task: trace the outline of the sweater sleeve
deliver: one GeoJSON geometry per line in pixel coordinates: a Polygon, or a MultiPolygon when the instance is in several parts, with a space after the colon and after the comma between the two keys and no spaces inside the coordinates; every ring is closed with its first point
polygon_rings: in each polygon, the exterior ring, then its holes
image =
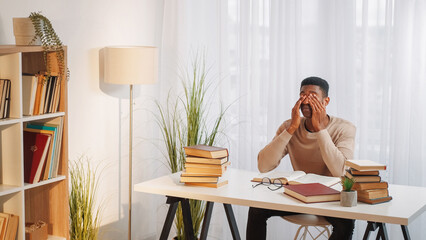
{"type": "Polygon", "coordinates": [[[342,130],[337,137],[334,143],[327,129],[324,129],[318,132],[317,138],[320,149],[321,154],[324,161],[327,167],[333,176],[338,177],[344,175],[344,164],[346,160],[353,157],[355,137],[356,130],[355,126],[351,125],[346,125],[342,130]]]}
{"type": "Polygon", "coordinates": [[[267,172],[272,170],[276,168],[279,164],[281,160],[287,153],[287,145],[292,136],[291,134],[286,131],[288,123],[284,122],[279,128],[275,136],[272,141],[261,150],[258,155],[258,168],[260,172],[267,172]]]}

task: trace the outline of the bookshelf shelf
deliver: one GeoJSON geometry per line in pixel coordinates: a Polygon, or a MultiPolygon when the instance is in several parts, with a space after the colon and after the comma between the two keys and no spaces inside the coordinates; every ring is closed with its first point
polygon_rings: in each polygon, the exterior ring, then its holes
{"type": "MultiPolygon", "coordinates": [[[[68,176],[68,128],[67,105],[67,82],[64,78],[57,81],[60,85],[59,103],[58,112],[31,116],[23,116],[24,104],[23,74],[33,75],[37,73],[46,71],[46,66],[44,61],[43,48],[39,46],[28,46],[0,45],[0,79],[10,79],[11,85],[10,117],[6,119],[0,119],[0,212],[12,213],[19,216],[19,222],[17,240],[25,240],[25,222],[34,222],[41,220],[48,224],[49,239],[69,239],[68,176]],[[34,121],[41,122],[48,122],[62,117],[63,124],[61,144],[57,146],[60,151],[58,166],[57,177],[32,184],[24,183],[24,136],[23,131],[26,124],[34,121]]],[[[55,66],[56,59],[48,56],[48,61],[55,66]]],[[[66,48],[65,50],[65,66],[66,64],[66,48]]]]}
{"type": "Polygon", "coordinates": [[[53,183],[64,180],[67,178],[64,176],[58,176],[58,177],[42,181],[39,182],[34,184],[24,183],[24,190],[26,190],[34,188],[45,185],[53,183]]]}
{"type": "Polygon", "coordinates": [[[63,112],[58,112],[56,113],[50,113],[41,115],[31,116],[24,116],[22,119],[23,122],[26,122],[40,120],[45,119],[58,117],[63,116],[65,116],[65,113],[63,112]]]}
{"type": "Polygon", "coordinates": [[[7,125],[16,124],[21,122],[21,119],[17,118],[8,118],[6,119],[0,119],[0,126],[3,126],[7,125]]]}
{"type": "Polygon", "coordinates": [[[21,191],[21,187],[17,186],[9,185],[0,185],[0,197],[3,196],[10,194],[16,193],[20,191],[21,191]]]}

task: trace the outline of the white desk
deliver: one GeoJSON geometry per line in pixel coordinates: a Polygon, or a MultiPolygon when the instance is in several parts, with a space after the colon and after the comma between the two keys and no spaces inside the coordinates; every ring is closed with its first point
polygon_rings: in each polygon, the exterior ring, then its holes
{"type": "MultiPolygon", "coordinates": [[[[211,188],[187,186],[179,182],[180,173],[165,176],[137,184],[133,187],[135,191],[168,196],[186,199],[194,199],[227,204],[233,204],[261,208],[313,214],[318,215],[369,221],[370,229],[374,223],[388,223],[401,225],[405,238],[409,240],[408,229],[405,227],[426,210],[426,188],[409,186],[393,185],[389,185],[389,192],[393,199],[389,202],[375,205],[371,205],[359,202],[356,207],[341,207],[338,202],[331,202],[306,204],[299,201],[284,194],[281,190],[275,191],[271,191],[265,187],[261,186],[253,188],[250,180],[259,173],[253,172],[229,168],[226,173],[229,180],[229,184],[220,188],[211,188]]],[[[384,234],[382,238],[388,238],[384,234]]]]}

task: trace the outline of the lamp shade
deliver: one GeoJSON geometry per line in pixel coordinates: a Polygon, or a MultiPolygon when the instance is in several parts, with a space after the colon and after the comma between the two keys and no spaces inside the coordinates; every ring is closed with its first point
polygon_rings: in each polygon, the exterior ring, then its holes
{"type": "Polygon", "coordinates": [[[136,46],[122,46],[118,47],[104,47],[104,80],[106,83],[119,84],[151,84],[156,82],[158,77],[158,50],[156,47],[136,46]]]}

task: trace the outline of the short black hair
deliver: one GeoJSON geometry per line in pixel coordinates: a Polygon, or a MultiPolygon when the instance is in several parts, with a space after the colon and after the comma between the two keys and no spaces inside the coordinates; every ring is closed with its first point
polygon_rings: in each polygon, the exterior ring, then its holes
{"type": "Polygon", "coordinates": [[[320,88],[323,92],[323,97],[328,97],[329,85],[327,81],[321,78],[312,76],[312,77],[305,78],[301,83],[301,87],[299,88],[302,88],[302,86],[309,85],[315,85],[320,87],[320,88]]]}

